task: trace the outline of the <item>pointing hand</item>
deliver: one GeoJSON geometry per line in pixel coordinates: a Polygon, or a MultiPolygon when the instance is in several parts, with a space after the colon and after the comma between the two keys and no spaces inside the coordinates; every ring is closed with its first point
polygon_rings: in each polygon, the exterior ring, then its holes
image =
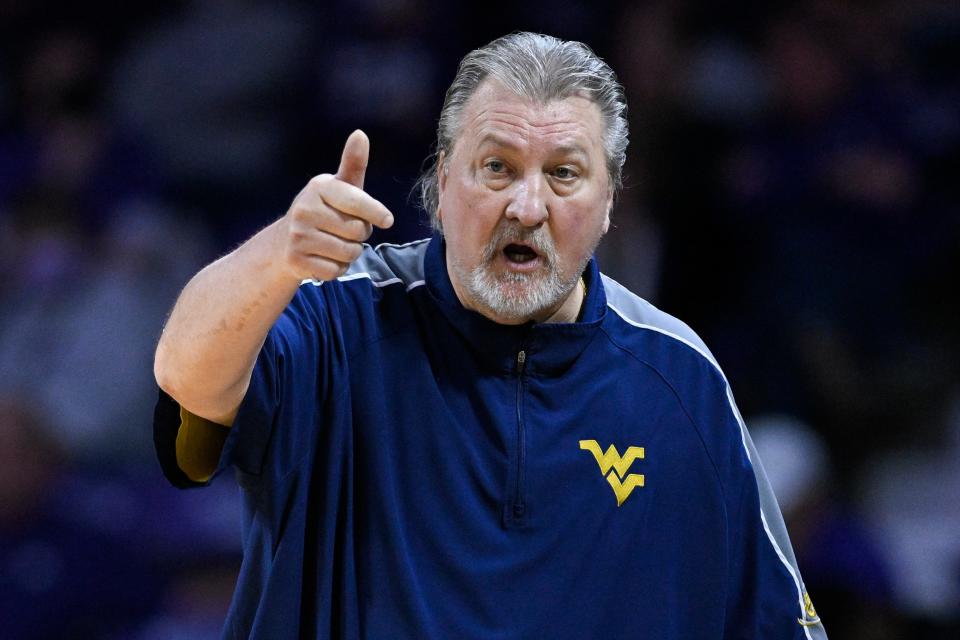
{"type": "Polygon", "coordinates": [[[362,253],[362,243],[372,234],[372,224],[384,229],[392,226],[394,219],[390,211],[381,203],[362,190],[369,156],[369,139],[363,131],[356,130],[347,138],[336,175],[323,174],[313,177],[296,197],[279,225],[279,250],[288,269],[296,279],[332,280],[343,274],[362,253]]]}

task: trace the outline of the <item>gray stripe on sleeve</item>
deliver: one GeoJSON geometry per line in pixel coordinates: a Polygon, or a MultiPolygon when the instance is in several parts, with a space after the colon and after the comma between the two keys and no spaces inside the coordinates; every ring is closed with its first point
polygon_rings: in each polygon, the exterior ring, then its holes
{"type": "Polygon", "coordinates": [[[642,328],[650,328],[670,336],[681,339],[703,355],[719,370],[719,366],[712,354],[700,337],[686,324],[680,320],[662,311],[647,301],[633,293],[625,287],[605,274],[601,274],[608,305],[629,323],[642,328]]]}
{"type": "MultiPolygon", "coordinates": [[[[352,263],[344,275],[338,278],[342,282],[366,277],[376,286],[402,283],[408,288],[414,285],[423,283],[423,259],[430,239],[425,239],[401,245],[382,244],[374,248],[364,243],[362,255],[352,263]]],[[[306,279],[302,284],[322,285],[321,281],[306,279]]]]}
{"type": "Polygon", "coordinates": [[[637,296],[609,277],[601,275],[609,307],[628,323],[641,329],[653,330],[687,344],[710,362],[721,375],[725,383],[728,403],[740,427],[742,443],[753,468],[759,494],[761,518],[767,536],[774,550],[793,579],[797,590],[798,624],[803,626],[805,637],[809,640],[826,640],[827,636],[819,618],[808,615],[805,600],[808,596],[799,571],[795,557],[778,504],[751,438],[734,400],[729,383],[715,358],[700,338],[689,326],[637,296]]]}

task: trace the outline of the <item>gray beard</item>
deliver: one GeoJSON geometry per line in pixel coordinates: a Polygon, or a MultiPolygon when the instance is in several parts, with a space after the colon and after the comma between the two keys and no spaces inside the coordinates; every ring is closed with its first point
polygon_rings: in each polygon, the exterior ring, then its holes
{"type": "Polygon", "coordinates": [[[481,308],[508,322],[521,322],[529,320],[547,310],[559,307],[576,285],[589,259],[589,254],[572,274],[562,274],[557,266],[558,260],[554,244],[543,228],[529,229],[506,222],[499,227],[486,248],[481,263],[467,274],[458,260],[453,259],[453,267],[471,299],[481,308]],[[503,247],[512,242],[523,242],[534,248],[545,263],[543,268],[533,273],[507,272],[497,275],[493,270],[493,263],[498,257],[503,247]]]}

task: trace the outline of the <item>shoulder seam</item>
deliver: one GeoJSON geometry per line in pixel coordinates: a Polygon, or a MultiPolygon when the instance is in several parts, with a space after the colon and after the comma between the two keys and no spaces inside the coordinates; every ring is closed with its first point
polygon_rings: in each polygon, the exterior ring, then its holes
{"type": "Polygon", "coordinates": [[[632,320],[623,312],[611,303],[608,302],[607,306],[612,310],[623,320],[630,325],[640,329],[645,329],[654,331],[660,333],[676,340],[688,346],[709,362],[718,371],[725,382],[728,382],[721,368],[714,358],[695,344],[679,335],[657,326],[648,324],[640,323],[632,320]]]}

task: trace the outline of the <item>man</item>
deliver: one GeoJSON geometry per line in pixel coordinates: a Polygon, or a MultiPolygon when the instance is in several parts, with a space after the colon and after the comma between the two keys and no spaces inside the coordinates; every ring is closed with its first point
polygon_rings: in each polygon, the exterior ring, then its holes
{"type": "Polygon", "coordinates": [[[158,451],[170,479],[182,486],[205,482],[217,470],[234,466],[245,496],[244,560],[224,636],[259,638],[825,638],[796,568],[780,515],[724,378],[708,350],[688,328],[601,275],[591,255],[606,230],[627,144],[626,103],[611,69],[582,44],[521,32],[495,41],[464,58],[440,112],[436,165],[422,179],[423,199],[438,231],[427,241],[372,249],[362,244],[374,226],[392,225],[392,214],[362,189],[369,142],[360,131],[347,138],[338,174],[317,176],[299,193],[286,215],[198,274],[182,292],[158,346],[155,371],[163,393],[155,422],[158,451]]]}

